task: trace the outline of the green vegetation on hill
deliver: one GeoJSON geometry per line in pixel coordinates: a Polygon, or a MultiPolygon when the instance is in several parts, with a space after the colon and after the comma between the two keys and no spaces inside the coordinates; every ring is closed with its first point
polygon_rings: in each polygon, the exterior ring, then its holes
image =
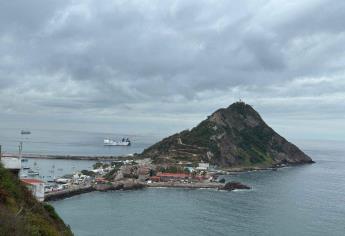
{"type": "Polygon", "coordinates": [[[184,131],[166,138],[150,147],[142,152],[141,156],[152,158],[155,163],[177,163],[180,161],[186,161],[194,163],[202,161],[224,167],[265,167],[288,163],[294,164],[303,163],[312,163],[311,159],[294,145],[290,143],[278,134],[264,122],[258,113],[249,105],[242,102],[237,102],[226,108],[219,109],[193,129],[184,131]]]}
{"type": "Polygon", "coordinates": [[[70,229],[64,223],[57,214],[52,206],[48,204],[38,202],[25,187],[20,183],[19,179],[3,167],[0,162],[0,236],[7,236],[11,235],[20,236],[66,236],[73,235],[70,229]]]}

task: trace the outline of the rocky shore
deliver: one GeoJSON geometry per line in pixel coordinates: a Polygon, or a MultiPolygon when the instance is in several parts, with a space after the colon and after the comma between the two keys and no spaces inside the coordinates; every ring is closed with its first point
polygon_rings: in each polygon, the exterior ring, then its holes
{"type": "Polygon", "coordinates": [[[190,183],[168,182],[161,182],[145,183],[129,179],[128,180],[116,181],[116,182],[101,184],[96,184],[96,185],[80,187],[56,192],[52,192],[45,195],[45,201],[53,201],[60,200],[74,196],[95,191],[99,191],[104,192],[104,191],[127,190],[135,190],[142,189],[147,187],[152,188],[174,188],[197,189],[209,189],[226,190],[231,191],[237,189],[250,189],[250,187],[237,182],[230,182],[226,184],[222,183],[212,182],[200,182],[190,183]]]}
{"type": "Polygon", "coordinates": [[[227,183],[221,187],[219,187],[219,190],[223,190],[232,191],[238,189],[247,189],[245,190],[251,189],[250,187],[241,183],[237,182],[229,182],[227,183]]]}

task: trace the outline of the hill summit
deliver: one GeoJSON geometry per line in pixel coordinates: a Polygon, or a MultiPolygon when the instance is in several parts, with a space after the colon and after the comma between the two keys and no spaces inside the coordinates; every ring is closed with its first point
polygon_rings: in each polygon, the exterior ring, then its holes
{"type": "Polygon", "coordinates": [[[154,163],[176,163],[180,161],[187,161],[195,163],[203,161],[215,165],[222,167],[266,167],[275,166],[283,164],[292,164],[313,163],[312,159],[299,149],[299,148],[282,137],[266,124],[257,112],[249,105],[242,102],[236,102],[226,108],[219,109],[193,129],[183,131],[166,138],[143,151],[142,156],[152,158],[154,163]]]}

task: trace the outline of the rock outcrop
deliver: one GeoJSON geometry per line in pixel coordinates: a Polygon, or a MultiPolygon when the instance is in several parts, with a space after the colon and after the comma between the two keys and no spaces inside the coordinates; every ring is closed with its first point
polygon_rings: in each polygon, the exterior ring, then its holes
{"type": "Polygon", "coordinates": [[[282,164],[292,164],[313,163],[312,159],[299,149],[299,148],[282,137],[266,124],[257,112],[249,105],[242,102],[238,102],[231,105],[227,108],[219,109],[193,129],[181,132],[164,139],[145,150],[140,156],[152,158],[154,163],[176,163],[180,161],[189,161],[195,163],[203,161],[222,167],[263,167],[278,166],[282,164]]]}
{"type": "Polygon", "coordinates": [[[241,183],[237,182],[230,182],[226,183],[223,187],[219,188],[219,190],[223,190],[232,191],[238,189],[243,189],[241,190],[246,189],[251,189],[250,187],[241,183]]]}

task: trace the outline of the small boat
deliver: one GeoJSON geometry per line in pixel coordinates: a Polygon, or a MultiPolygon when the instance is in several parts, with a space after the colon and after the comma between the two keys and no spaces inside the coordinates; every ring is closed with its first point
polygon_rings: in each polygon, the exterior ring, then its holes
{"type": "Polygon", "coordinates": [[[23,135],[27,135],[31,134],[31,131],[27,130],[21,130],[21,134],[23,135]]]}
{"type": "Polygon", "coordinates": [[[130,146],[131,144],[131,140],[130,142],[129,138],[122,138],[122,140],[120,141],[115,141],[111,139],[104,139],[104,146],[130,146]]]}
{"type": "Polygon", "coordinates": [[[30,176],[39,176],[39,172],[35,171],[34,171],[30,169],[27,173],[29,177],[30,176]]]}

